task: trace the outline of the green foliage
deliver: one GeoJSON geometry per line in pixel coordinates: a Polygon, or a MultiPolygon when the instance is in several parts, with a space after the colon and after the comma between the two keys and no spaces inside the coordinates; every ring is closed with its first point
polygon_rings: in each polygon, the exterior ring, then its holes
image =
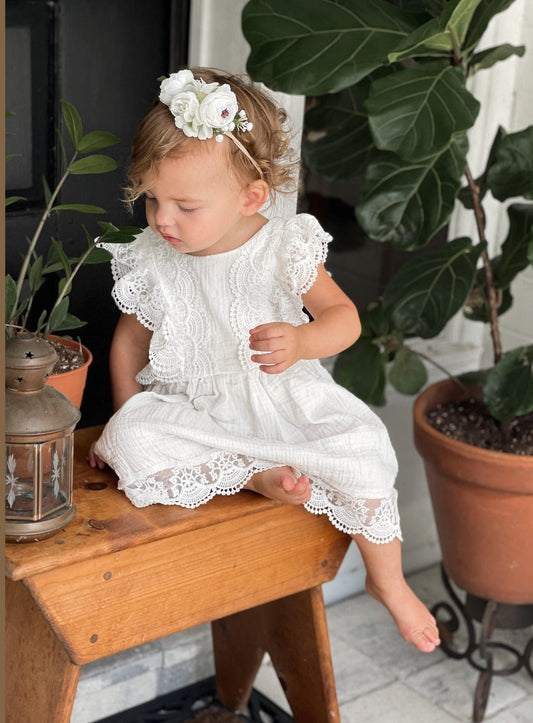
{"type": "MultiPolygon", "coordinates": [[[[334,377],[370,404],[384,404],[386,379],[402,393],[416,393],[426,381],[422,362],[405,340],[412,335],[429,338],[438,334],[461,308],[470,319],[491,323],[492,337],[499,335],[498,317],[513,305],[511,286],[517,275],[533,262],[533,205],[526,202],[533,199],[533,126],[510,134],[500,128],[493,140],[485,168],[478,179],[472,179],[467,162],[468,144],[466,134],[473,126],[481,106],[467,86],[467,78],[513,56],[523,56],[524,48],[506,44],[478,51],[479,42],[492,18],[509,7],[513,0],[335,0],[249,0],[242,13],[243,32],[251,47],[247,68],[252,77],[278,90],[312,97],[306,116],[302,152],[308,166],[330,180],[362,178],[362,195],[355,204],[356,219],[369,237],[379,242],[392,242],[406,251],[418,251],[390,281],[382,298],[364,313],[362,339],[338,358],[334,377]],[[487,193],[499,200],[516,199],[509,208],[509,232],[496,257],[488,258],[482,202],[487,193]],[[436,251],[426,248],[437,232],[448,223],[457,198],[475,213],[480,231],[478,239],[461,238],[450,240],[436,251]]],[[[530,347],[501,354],[495,341],[493,368],[475,373],[493,415],[503,423],[533,409],[533,376],[530,347]],[[522,393],[513,392],[520,378],[522,393]]]]}
{"type": "Polygon", "coordinates": [[[394,327],[406,335],[415,335],[425,338],[432,338],[442,331],[447,322],[464,305],[476,275],[476,264],[481,251],[479,246],[473,248],[470,238],[458,238],[445,245],[442,249],[417,256],[407,261],[387,286],[383,300],[383,306],[394,327]]]}
{"type": "MultiPolygon", "coordinates": [[[[46,207],[39,221],[26,253],[22,260],[17,281],[8,275],[5,282],[5,324],[26,327],[36,294],[45,281],[47,275],[59,274],[56,298],[50,309],[41,309],[34,331],[45,335],[76,329],[86,324],[69,311],[69,295],[72,290],[72,282],[83,265],[107,262],[112,257],[108,252],[97,247],[96,242],[83,225],[82,229],[87,245],[85,250],[80,256],[69,256],[60,240],[50,237],[48,244],[42,242],[42,233],[51,214],[58,212],[72,212],[86,214],[107,214],[105,209],[95,205],[78,203],[61,204],[56,202],[63,186],[70,175],[101,174],[117,169],[117,162],[109,156],[94,152],[118,143],[119,139],[113,134],[103,131],[92,131],[84,135],[82,121],[76,108],[68,102],[61,102],[62,118],[73,148],[72,154],[68,157],[63,136],[59,131],[57,135],[62,161],[62,175],[52,191],[46,178],[42,179],[46,207]]],[[[118,228],[107,222],[98,221],[102,234],[97,240],[112,243],[130,243],[141,229],[131,226],[118,228]]],[[[6,206],[24,200],[23,196],[6,198],[6,206]]]]}

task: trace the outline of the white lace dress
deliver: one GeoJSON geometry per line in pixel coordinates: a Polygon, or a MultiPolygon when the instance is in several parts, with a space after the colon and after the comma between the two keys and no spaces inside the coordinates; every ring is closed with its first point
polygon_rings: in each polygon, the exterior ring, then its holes
{"type": "Polygon", "coordinates": [[[382,421],[362,402],[336,383],[318,360],[301,360],[279,375],[266,374],[250,359],[249,330],[262,323],[284,321],[296,325],[308,322],[300,297],[314,285],[318,265],[324,261],[330,237],[312,216],[301,214],[290,220],[271,219],[246,244],[229,252],[204,256],[180,254],[147,227],[132,244],[104,246],[113,254],[112,268],[115,284],[112,294],[121,312],[135,315],[152,333],[148,364],[136,377],[145,390],[131,398],[109,421],[95,451],[117,472],[120,487],[137,507],[158,503],[194,508],[217,495],[238,493],[255,472],[287,464],[311,479],[312,497],[305,506],[310,512],[327,515],[336,528],[349,533],[361,533],[373,542],[384,543],[401,536],[394,484],[398,464],[382,421]]]}

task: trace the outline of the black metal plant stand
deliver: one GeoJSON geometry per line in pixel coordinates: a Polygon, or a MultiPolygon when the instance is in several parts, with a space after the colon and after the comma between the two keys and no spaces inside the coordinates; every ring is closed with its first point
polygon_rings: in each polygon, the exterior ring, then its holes
{"type": "Polygon", "coordinates": [[[461,601],[454,589],[450,579],[441,564],[441,575],[443,583],[461,618],[449,602],[443,601],[433,606],[431,612],[436,617],[441,635],[441,649],[449,657],[456,659],[465,659],[480,672],[474,695],[473,722],[478,723],[483,720],[487,704],[493,676],[506,676],[514,674],[524,667],[533,678],[533,637],[528,640],[522,653],[507,643],[493,641],[492,636],[496,628],[514,629],[523,628],[533,624],[533,604],[518,605],[506,604],[480,598],[466,592],[465,602],[461,601]],[[513,663],[497,668],[493,653],[494,650],[503,650],[512,656],[513,663]],[[454,635],[460,628],[462,622],[466,626],[467,638],[463,651],[453,645],[454,635]],[[481,624],[479,641],[476,640],[476,630],[473,620],[481,624]],[[448,616],[444,619],[438,617],[442,613],[448,616]]]}

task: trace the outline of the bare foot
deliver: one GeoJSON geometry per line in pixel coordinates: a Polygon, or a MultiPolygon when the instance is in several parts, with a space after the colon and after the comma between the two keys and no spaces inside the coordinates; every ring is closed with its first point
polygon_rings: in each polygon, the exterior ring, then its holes
{"type": "Polygon", "coordinates": [[[282,467],[269,469],[254,475],[245,486],[245,489],[251,490],[268,498],[289,504],[300,505],[308,501],[311,496],[311,487],[309,479],[304,476],[297,477],[294,471],[291,467],[286,466],[282,467]]]}
{"type": "Polygon", "coordinates": [[[439,632],[434,618],[426,607],[419,599],[403,579],[389,589],[381,590],[367,577],[366,589],[368,593],[387,608],[404,639],[416,646],[421,652],[432,652],[440,643],[439,632]]]}

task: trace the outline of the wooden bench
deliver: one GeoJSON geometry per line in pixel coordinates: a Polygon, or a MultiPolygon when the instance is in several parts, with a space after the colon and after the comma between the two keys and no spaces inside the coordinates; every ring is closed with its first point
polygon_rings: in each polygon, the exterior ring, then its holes
{"type": "Polygon", "coordinates": [[[301,508],[276,503],[246,491],[230,497],[218,497],[194,511],[159,504],[137,510],[117,488],[113,471],[91,469],[86,462],[87,450],[101,428],[92,426],[75,432],[74,502],[77,510],[75,519],[53,537],[36,543],[6,544],[6,702],[8,723],[67,723],[71,716],[81,665],[205,622],[212,622],[217,694],[222,704],[233,711],[244,710],[265,651],[269,653],[297,723],[330,723],[339,719],[321,584],[335,577],[351,539],[334,528],[325,517],[314,516],[301,508]]]}

